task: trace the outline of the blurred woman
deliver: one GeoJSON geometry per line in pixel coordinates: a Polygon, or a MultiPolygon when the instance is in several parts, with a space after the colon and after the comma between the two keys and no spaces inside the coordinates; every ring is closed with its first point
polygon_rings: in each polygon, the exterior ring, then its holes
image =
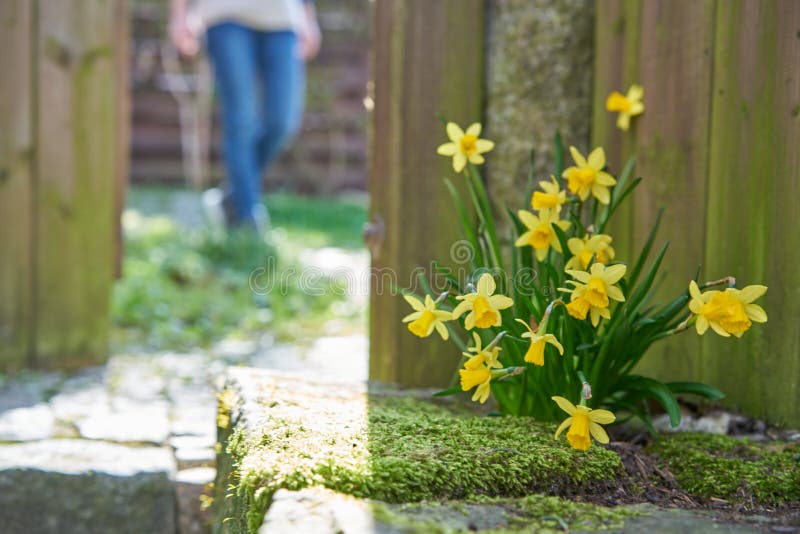
{"type": "Polygon", "coordinates": [[[319,51],[321,36],[313,3],[309,0],[197,0],[189,7],[186,0],[171,0],[170,39],[182,54],[192,56],[199,51],[199,36],[205,32],[207,50],[213,66],[222,109],[223,147],[228,178],[225,195],[219,195],[227,222],[232,226],[250,226],[260,230],[269,222],[266,209],[260,202],[262,175],[299,129],[302,118],[305,95],[305,61],[312,59],[319,51]]]}

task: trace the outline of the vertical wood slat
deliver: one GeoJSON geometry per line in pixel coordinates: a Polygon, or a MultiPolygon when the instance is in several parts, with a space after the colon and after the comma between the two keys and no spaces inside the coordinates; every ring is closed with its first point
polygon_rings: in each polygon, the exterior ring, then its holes
{"type": "MultiPolygon", "coordinates": [[[[375,104],[371,136],[372,156],[369,182],[373,216],[380,215],[385,222],[385,240],[373,262],[370,308],[370,378],[407,385],[447,385],[460,361],[455,345],[442,343],[435,334],[426,339],[416,338],[401,325],[401,318],[412,311],[407,304],[387,283],[392,279],[403,289],[412,285],[414,268],[422,267],[430,271],[430,259],[448,260],[451,248],[460,237],[453,216],[453,206],[441,177],[450,177],[459,184],[464,178],[454,175],[449,159],[436,155],[436,147],[447,139],[444,130],[434,116],[438,112],[462,125],[481,120],[483,66],[483,2],[479,0],[445,0],[434,2],[423,0],[378,0],[374,5],[373,73],[375,104]]],[[[412,288],[419,294],[423,292],[421,287],[412,288]]]]}
{"type": "MultiPolygon", "coordinates": [[[[619,259],[631,262],[637,257],[661,207],[666,207],[665,218],[657,239],[656,251],[665,240],[671,242],[661,272],[666,274],[658,295],[663,301],[683,292],[703,259],[706,173],[710,104],[714,2],[652,0],[645,2],[637,1],[604,2],[598,5],[597,30],[597,62],[594,107],[594,139],[597,145],[605,147],[609,164],[618,171],[631,155],[638,157],[634,175],[645,177],[638,189],[616,215],[610,230],[615,239],[619,259]],[[625,93],[633,82],[645,86],[645,116],[633,119],[628,133],[616,128],[616,115],[605,111],[605,98],[614,90],[625,93]]],[[[638,369],[647,374],[654,373],[665,379],[678,380],[697,375],[701,348],[700,340],[684,335],[654,347],[638,369]]]]}
{"type": "MultiPolygon", "coordinates": [[[[631,233],[636,254],[641,248],[661,206],[665,208],[663,221],[657,239],[656,250],[667,240],[670,246],[660,269],[664,278],[656,295],[661,302],[670,300],[687,289],[689,282],[703,263],[705,214],[713,59],[714,0],[649,0],[642,3],[640,26],[641,41],[639,47],[638,80],[645,88],[645,101],[650,104],[645,120],[637,121],[633,132],[637,161],[636,174],[645,178],[630,202],[633,212],[631,233]]],[[[662,379],[679,381],[698,374],[701,357],[701,343],[695,334],[675,337],[660,345],[645,358],[641,369],[648,374],[651,368],[658,371],[662,379]]],[[[710,275],[703,269],[703,277],[710,275]]]]}
{"type": "MultiPolygon", "coordinates": [[[[591,131],[592,147],[603,146],[611,171],[618,175],[632,152],[632,136],[621,136],[617,129],[615,117],[607,112],[605,106],[606,97],[614,90],[623,91],[633,83],[638,82],[639,36],[641,4],[638,0],[608,0],[596,3],[595,40],[595,61],[593,110],[591,131]]],[[[631,258],[635,253],[633,227],[633,209],[629,201],[618,209],[608,231],[613,237],[618,258],[631,258]]]]}
{"type": "Polygon", "coordinates": [[[74,367],[103,359],[107,352],[109,298],[112,276],[114,231],[113,206],[117,151],[116,134],[115,73],[115,3],[101,0],[39,0],[36,66],[40,90],[35,103],[37,126],[36,249],[36,365],[50,367],[74,367]]]}
{"type": "Polygon", "coordinates": [[[706,263],[709,276],[735,275],[738,287],[759,282],[769,286],[769,292],[759,302],[769,313],[769,323],[755,327],[739,340],[709,336],[704,340],[703,379],[718,385],[728,394],[729,402],[757,415],[788,424],[800,424],[800,331],[796,324],[800,311],[800,235],[797,225],[800,220],[800,11],[800,3],[791,0],[769,2],[743,1],[720,3],[717,7],[714,71],[714,81],[706,237],[706,263]]]}
{"type": "Polygon", "coordinates": [[[130,167],[131,125],[131,119],[130,112],[131,108],[130,71],[130,53],[131,33],[128,0],[115,0],[114,25],[115,42],[114,46],[115,54],[116,118],[116,167],[114,185],[114,218],[113,222],[115,231],[113,255],[114,273],[115,278],[120,278],[122,274],[123,239],[121,218],[124,206],[130,167]]]}
{"type": "Polygon", "coordinates": [[[24,366],[32,348],[32,323],[33,317],[32,294],[32,199],[33,187],[32,158],[33,150],[31,106],[32,83],[31,68],[32,21],[33,9],[29,0],[8,0],[0,3],[0,70],[3,74],[0,78],[0,370],[16,370],[24,366]]]}

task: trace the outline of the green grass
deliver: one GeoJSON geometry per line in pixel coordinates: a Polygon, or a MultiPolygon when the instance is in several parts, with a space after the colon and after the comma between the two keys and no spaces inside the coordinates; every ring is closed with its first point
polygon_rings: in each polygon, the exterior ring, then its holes
{"type": "Polygon", "coordinates": [[[266,202],[274,224],[285,229],[291,237],[300,239],[306,247],[315,247],[332,246],[351,249],[359,249],[363,247],[361,235],[363,225],[367,218],[366,206],[362,200],[343,198],[313,198],[284,194],[275,194],[267,197],[266,202]]]}
{"type": "MultiPolygon", "coordinates": [[[[150,187],[132,189],[129,194],[129,208],[124,216],[125,242],[122,279],[117,282],[112,299],[113,339],[116,351],[133,347],[158,350],[202,347],[227,337],[250,338],[268,330],[282,339],[294,341],[318,332],[320,323],[335,317],[334,304],[345,299],[328,291],[319,297],[300,290],[298,277],[289,278],[279,291],[252,291],[250,283],[251,274],[266,267],[276,276],[290,269],[300,272],[297,254],[303,249],[330,246],[355,249],[359,246],[361,226],[366,217],[365,205],[354,200],[304,198],[285,194],[270,196],[268,200],[277,239],[264,240],[248,232],[233,232],[225,239],[215,238],[202,222],[199,197],[191,192],[150,187]]],[[[316,281],[315,288],[330,288],[330,281],[324,277],[316,281]]],[[[355,310],[343,319],[357,321],[363,310],[355,310]]]]}

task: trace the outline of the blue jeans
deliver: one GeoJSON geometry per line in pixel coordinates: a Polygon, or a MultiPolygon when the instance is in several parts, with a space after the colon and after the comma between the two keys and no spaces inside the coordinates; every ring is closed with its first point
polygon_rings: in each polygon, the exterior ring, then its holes
{"type": "Polygon", "coordinates": [[[218,93],[221,100],[223,129],[223,148],[228,177],[227,194],[234,224],[255,224],[254,215],[260,199],[262,174],[299,129],[303,113],[305,89],[305,66],[297,51],[298,39],[293,31],[259,31],[237,23],[226,22],[211,26],[207,31],[207,46],[214,69],[218,93]]]}

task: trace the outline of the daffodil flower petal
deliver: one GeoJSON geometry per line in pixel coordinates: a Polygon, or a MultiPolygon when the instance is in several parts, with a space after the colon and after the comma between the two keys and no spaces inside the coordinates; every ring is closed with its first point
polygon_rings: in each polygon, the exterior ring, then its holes
{"type": "Polygon", "coordinates": [[[475,137],[479,136],[482,128],[480,123],[472,123],[467,129],[465,133],[467,135],[471,135],[475,137]]]}
{"type": "Polygon", "coordinates": [[[483,273],[480,277],[476,285],[476,290],[479,295],[488,296],[494,293],[496,286],[495,282],[491,274],[487,273],[483,273]]]}
{"type": "Polygon", "coordinates": [[[422,301],[414,295],[410,295],[404,294],[403,297],[415,311],[422,311],[426,309],[422,301]]]}
{"type": "Polygon", "coordinates": [[[599,171],[605,166],[606,160],[604,150],[602,147],[597,147],[590,153],[587,160],[588,166],[593,168],[599,171]]]}
{"type": "Polygon", "coordinates": [[[446,130],[448,137],[453,143],[457,145],[464,134],[463,130],[454,122],[448,122],[446,126],[446,130]]]}
{"type": "Polygon", "coordinates": [[[750,285],[740,290],[738,295],[739,299],[746,303],[750,303],[762,296],[766,293],[768,287],[761,285],[750,285]]]}
{"type": "Polygon", "coordinates": [[[562,432],[572,423],[573,419],[572,417],[569,417],[566,419],[560,424],[555,433],[553,437],[557,439],[562,432]]]}
{"type": "Polygon", "coordinates": [[[767,315],[763,308],[757,305],[753,304],[746,304],[745,307],[745,313],[751,320],[755,322],[762,323],[767,321],[767,315]]]}
{"type": "Polygon", "coordinates": [[[551,399],[556,402],[559,407],[565,412],[569,415],[573,415],[577,409],[570,401],[563,397],[559,396],[552,396],[551,399]]]}
{"type": "Polygon", "coordinates": [[[587,165],[586,159],[583,156],[574,146],[570,146],[569,150],[572,157],[574,161],[578,167],[586,167],[587,165]]]}
{"type": "Polygon", "coordinates": [[[452,156],[456,154],[458,147],[456,144],[451,142],[452,143],[447,143],[440,145],[437,149],[437,154],[444,156],[452,156]]]}
{"type": "Polygon", "coordinates": [[[594,422],[589,422],[589,428],[591,435],[598,443],[605,444],[609,443],[609,438],[605,430],[601,426],[594,422]]]}

